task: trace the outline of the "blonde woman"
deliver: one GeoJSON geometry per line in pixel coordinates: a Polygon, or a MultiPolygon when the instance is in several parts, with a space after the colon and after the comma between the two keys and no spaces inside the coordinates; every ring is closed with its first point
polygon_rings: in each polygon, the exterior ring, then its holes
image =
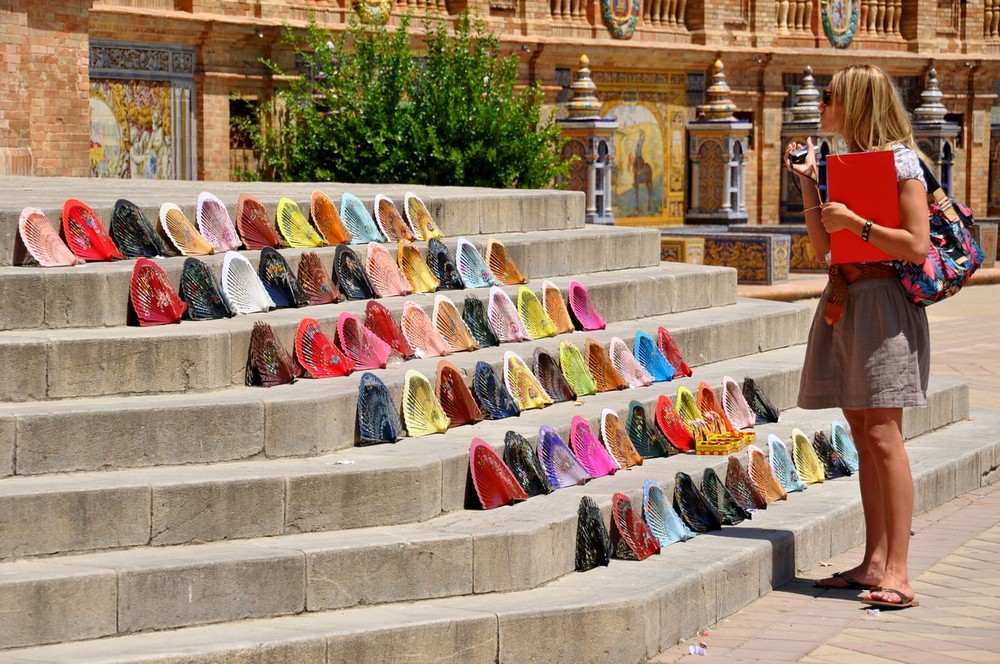
{"type": "MultiPolygon", "coordinates": [[[[917,605],[908,576],[907,562],[913,507],[913,481],[901,429],[903,408],[925,406],[929,369],[929,333],[925,310],[910,303],[905,297],[894,268],[889,263],[849,263],[830,267],[830,281],[820,300],[810,331],[797,404],[807,409],[842,408],[859,453],[861,493],[865,524],[865,554],[859,565],[817,582],[818,588],[871,590],[862,602],[885,608],[903,608],[917,605]]],[[[845,229],[900,260],[922,264],[930,246],[926,187],[910,122],[895,84],[881,69],[870,65],[856,65],[837,71],[825,91],[820,105],[822,130],[843,136],[850,152],[893,150],[895,160],[900,217],[899,229],[875,225],[838,202],[821,203],[816,182],[818,170],[810,139],[805,163],[791,165],[788,153],[802,146],[793,142],[786,152],[786,164],[799,178],[808,233],[817,256],[829,256],[831,233],[845,229]]]]}

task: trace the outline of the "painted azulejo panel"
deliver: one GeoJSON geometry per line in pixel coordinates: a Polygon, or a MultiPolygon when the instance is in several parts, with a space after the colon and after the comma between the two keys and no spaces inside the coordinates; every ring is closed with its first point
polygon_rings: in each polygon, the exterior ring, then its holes
{"type": "Polygon", "coordinates": [[[734,267],[738,272],[738,282],[746,284],[771,284],[777,281],[788,280],[788,270],[790,239],[787,235],[729,233],[724,235],[710,235],[705,238],[704,264],[734,267]]]}
{"type": "Polygon", "coordinates": [[[171,117],[171,84],[167,81],[97,79],[90,82],[91,137],[90,142],[90,170],[93,177],[119,178],[173,179],[171,117]]]}
{"type": "Polygon", "coordinates": [[[614,140],[615,159],[612,184],[615,217],[618,223],[655,226],[683,224],[686,181],[686,154],[685,123],[687,118],[686,93],[687,77],[684,72],[655,72],[595,71],[593,75],[602,104],[602,116],[619,121],[614,140]]]}

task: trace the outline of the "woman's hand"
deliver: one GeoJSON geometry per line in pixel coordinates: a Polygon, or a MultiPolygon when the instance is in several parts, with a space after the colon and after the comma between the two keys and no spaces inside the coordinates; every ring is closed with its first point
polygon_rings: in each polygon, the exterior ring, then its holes
{"type": "Polygon", "coordinates": [[[795,142],[790,143],[786,148],[784,159],[786,167],[797,175],[818,181],[818,165],[815,156],[815,151],[811,139],[807,137],[805,145],[795,142]],[[791,152],[802,147],[807,147],[808,149],[804,162],[797,164],[791,164],[789,156],[791,152]]]}
{"type": "Polygon", "coordinates": [[[840,230],[849,229],[857,233],[859,228],[863,226],[865,221],[843,204],[838,202],[828,202],[821,205],[821,221],[827,233],[833,233],[840,230]]]}

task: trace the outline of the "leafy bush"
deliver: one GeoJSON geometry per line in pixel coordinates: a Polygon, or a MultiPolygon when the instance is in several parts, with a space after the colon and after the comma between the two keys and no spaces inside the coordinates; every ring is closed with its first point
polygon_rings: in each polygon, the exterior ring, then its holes
{"type": "MultiPolygon", "coordinates": [[[[549,186],[556,176],[568,173],[568,165],[558,156],[562,143],[559,127],[553,118],[541,121],[543,94],[536,84],[517,90],[518,59],[500,56],[498,38],[466,13],[458,18],[452,35],[444,19],[427,19],[424,54],[412,52],[408,16],[395,31],[352,23],[338,35],[311,22],[300,36],[288,28],[285,38],[306,70],[290,78],[287,86],[277,91],[277,98],[259,106],[255,115],[232,120],[249,137],[260,164],[260,175],[267,179],[290,181],[328,181],[539,188],[549,186]]],[[[288,74],[271,61],[265,63],[275,74],[287,78],[288,74]]]]}

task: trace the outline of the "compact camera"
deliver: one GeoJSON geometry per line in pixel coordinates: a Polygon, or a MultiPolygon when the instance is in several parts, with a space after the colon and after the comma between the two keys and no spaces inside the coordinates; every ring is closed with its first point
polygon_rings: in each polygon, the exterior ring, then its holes
{"type": "MultiPolygon", "coordinates": [[[[789,164],[804,164],[809,149],[808,146],[803,146],[789,153],[789,164]]],[[[819,152],[819,148],[813,148],[818,159],[819,152]]]]}

